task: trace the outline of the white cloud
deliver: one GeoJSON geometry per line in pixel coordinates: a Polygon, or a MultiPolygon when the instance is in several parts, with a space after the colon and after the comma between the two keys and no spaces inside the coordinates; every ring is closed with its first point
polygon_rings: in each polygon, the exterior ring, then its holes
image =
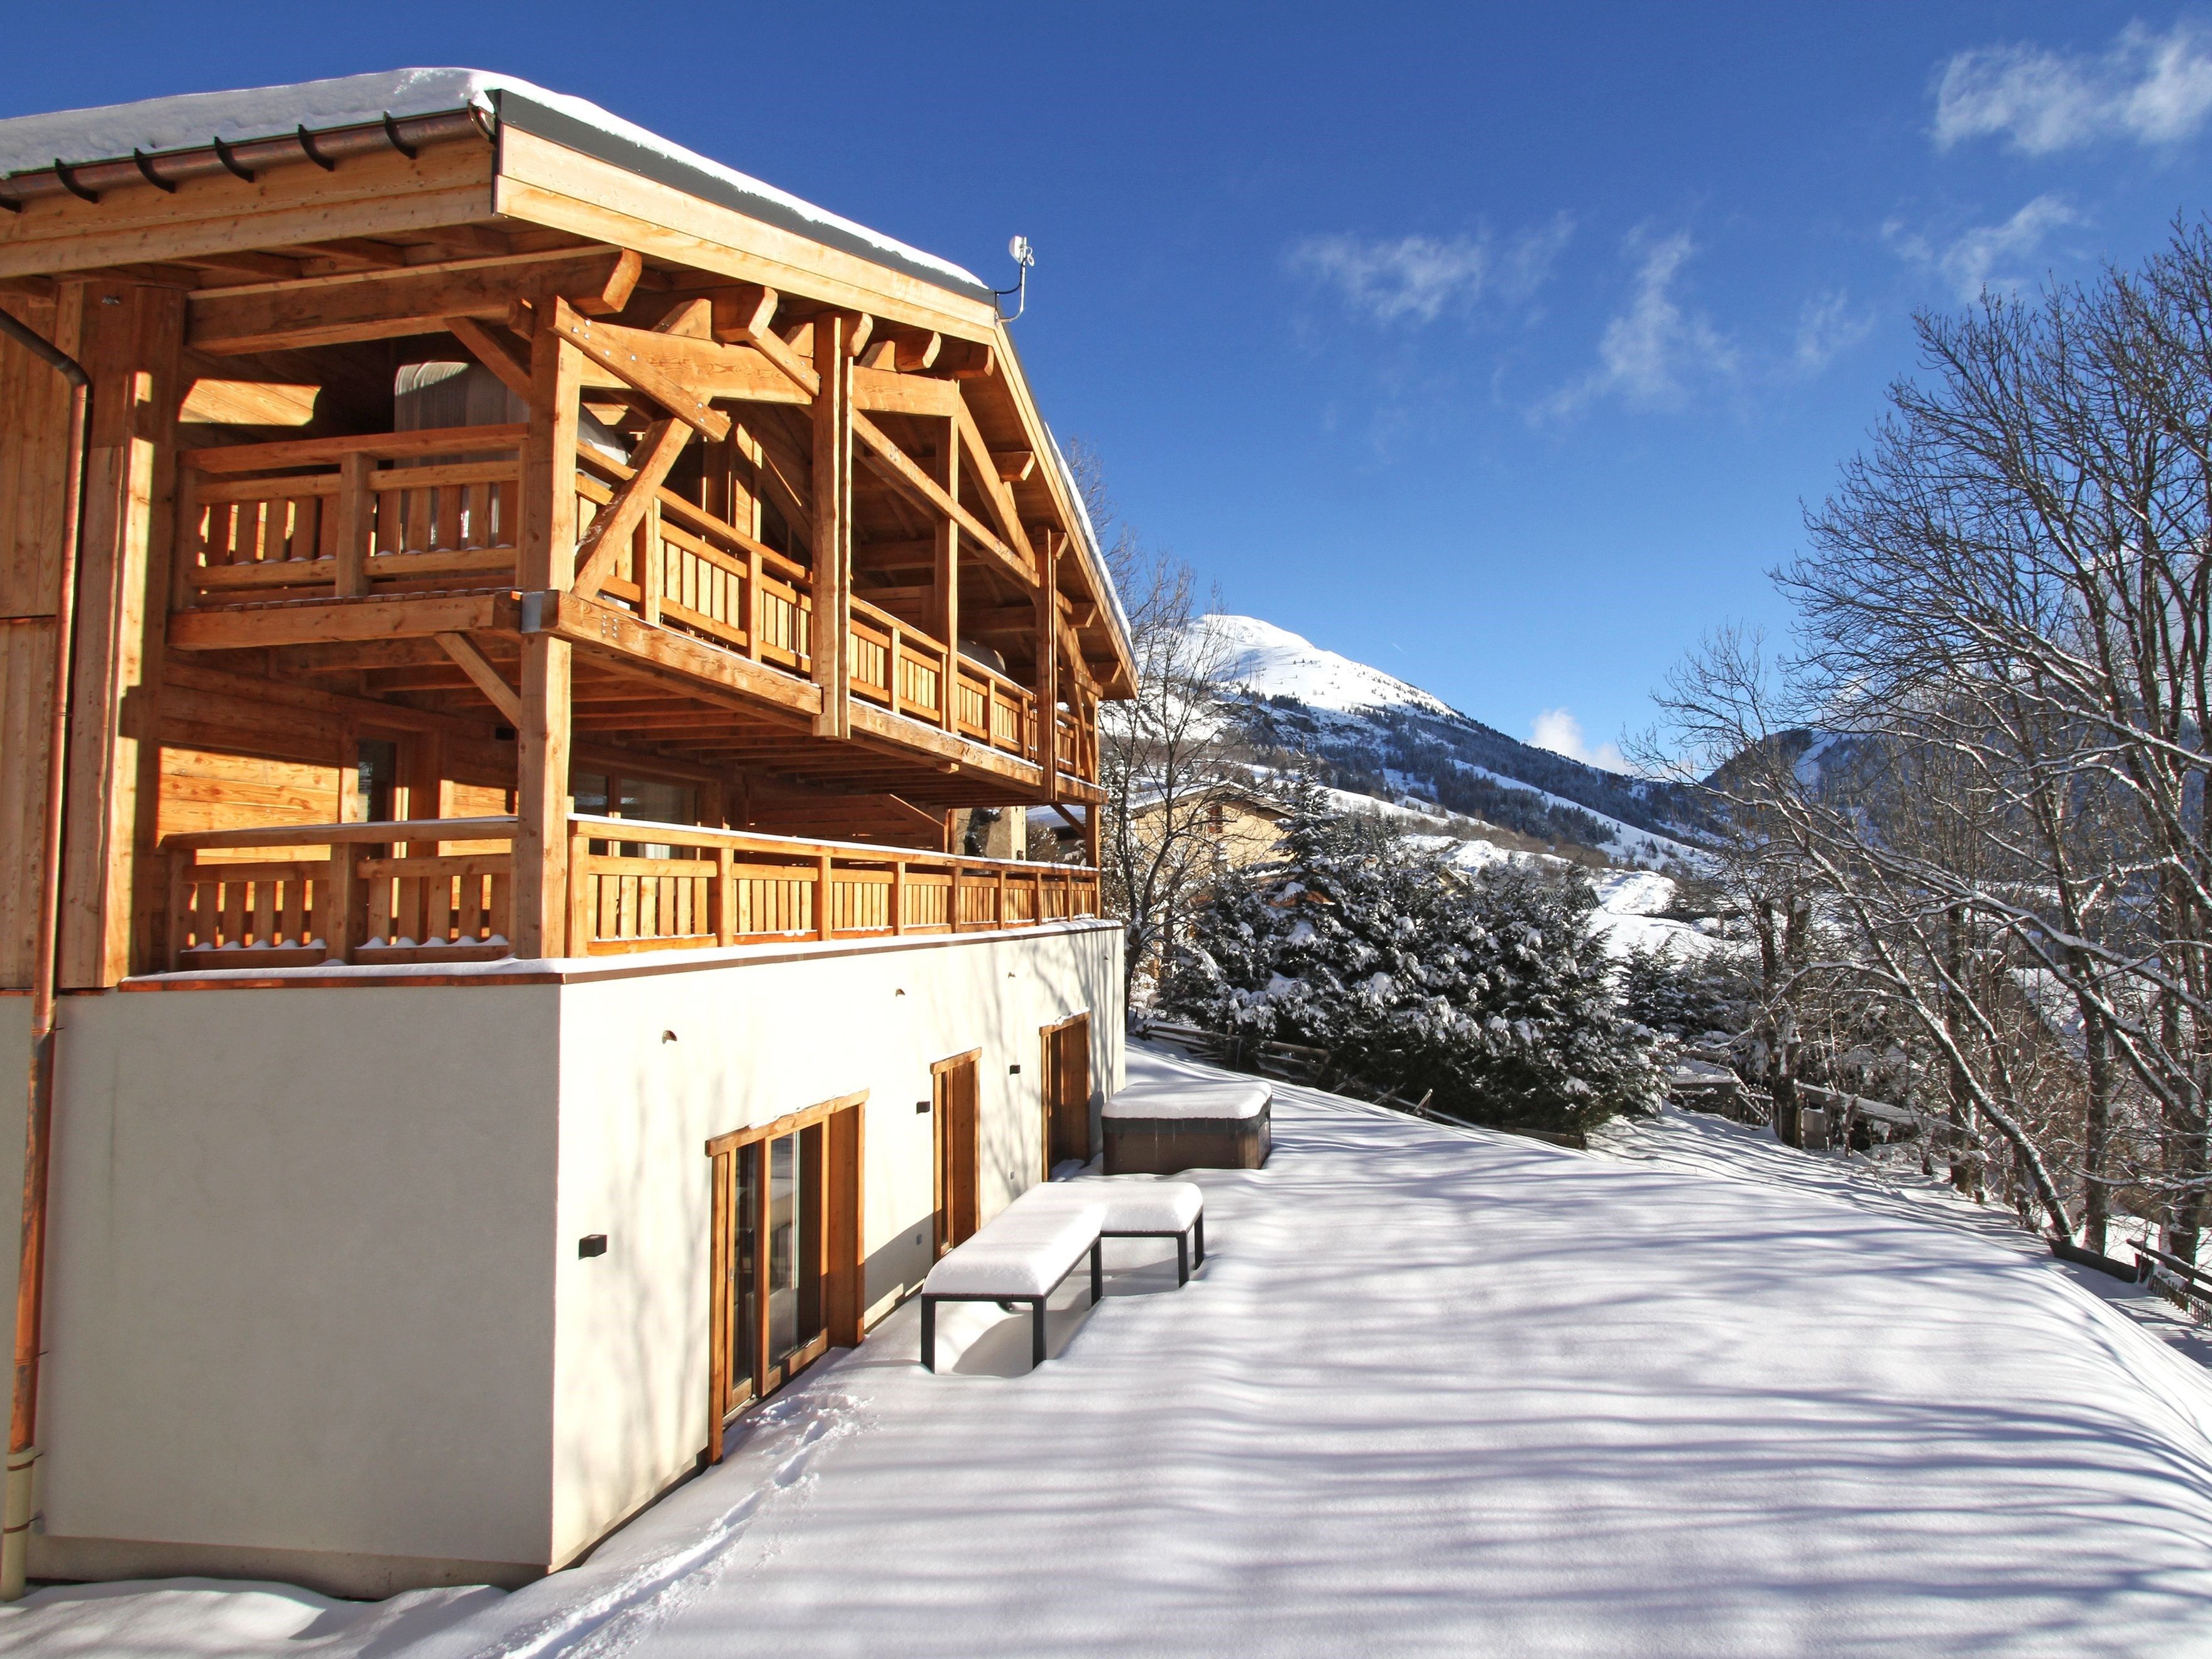
{"type": "Polygon", "coordinates": [[[1875,318],[1869,309],[1852,306],[1847,292],[1839,290],[1808,296],[1802,307],[1791,356],[1791,365],[1797,373],[1808,376],[1820,373],[1835,357],[1862,342],[1874,329],[1875,318]]]}
{"type": "Polygon", "coordinates": [[[1563,213],[1546,225],[1499,240],[1486,229],[1444,239],[1413,234],[1394,239],[1363,239],[1343,234],[1310,236],[1293,246],[1287,256],[1288,267],[1339,291],[1350,307],[1379,324],[1432,324],[1449,309],[1466,309],[1491,296],[1510,304],[1524,302],[1542,285],[1572,233],[1572,221],[1563,213]]]}
{"type": "Polygon", "coordinates": [[[1938,270],[1964,300],[1975,300],[1985,289],[2007,289],[2018,288],[2033,279],[2020,263],[2033,258],[2053,231],[2081,222],[2080,214],[2060,195],[2047,193],[2037,196],[2001,224],[1968,228],[1940,246],[1922,234],[1908,231],[1899,221],[1890,221],[1883,226],[1884,238],[1903,258],[1938,270]]]}
{"type": "Polygon", "coordinates": [[[1592,749],[1587,745],[1582,723],[1565,707],[1541,710],[1532,724],[1530,741],[1535,747],[1616,773],[1630,774],[1632,769],[1616,743],[1604,742],[1592,749]]]}
{"type": "Polygon", "coordinates": [[[2193,135],[2212,114],[2212,39],[2191,23],[2179,22],[2163,35],[2132,22],[2100,53],[2062,53],[2025,44],[1978,48],[1957,54],[1946,64],[1937,84],[1934,137],[1942,149],[1972,138],[2002,135],[2016,149],[2038,155],[2115,137],[2146,144],[2172,144],[2193,135]]]}
{"type": "Polygon", "coordinates": [[[1611,396],[1638,408],[1679,407],[1695,380],[1735,378],[1741,362],[1736,347],[1701,314],[1686,310],[1674,292],[1679,274],[1697,250],[1686,231],[1654,240],[1641,230],[1628,240],[1628,252],[1639,261],[1629,303],[1608,320],[1598,344],[1599,365],[1586,376],[1557,392],[1536,411],[1540,415],[1566,415],[1595,398],[1611,396]]]}

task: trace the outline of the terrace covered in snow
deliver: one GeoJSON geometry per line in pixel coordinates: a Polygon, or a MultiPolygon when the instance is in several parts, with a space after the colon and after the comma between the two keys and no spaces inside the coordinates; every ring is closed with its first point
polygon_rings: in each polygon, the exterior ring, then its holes
{"type": "Polygon", "coordinates": [[[1206,1267],[1178,1291],[1169,1251],[1119,1242],[1100,1308],[1071,1285],[1054,1321],[1054,1364],[1028,1374],[1024,1322],[985,1308],[946,1319],[939,1375],[918,1368],[911,1307],[732,1431],[728,1462],[661,1503],[580,1567],[510,1595],[445,1590],[368,1610],[293,1598],[289,1644],[269,1595],[172,1588],[168,1601],[58,1589],[0,1618],[0,1651],[537,1653],[957,1655],[2185,1654],[2212,1650],[2212,1393],[2202,1369],[2141,1327],[2118,1285],[2078,1275],[1972,1206],[1869,1183],[1727,1125],[1672,1115],[1590,1155],[1462,1131],[1287,1086],[1276,1091],[1276,1154],[1264,1170],[1202,1173],[1210,1233],[1206,1267]],[[223,1644],[223,1607],[251,1608],[262,1636],[223,1644]]]}

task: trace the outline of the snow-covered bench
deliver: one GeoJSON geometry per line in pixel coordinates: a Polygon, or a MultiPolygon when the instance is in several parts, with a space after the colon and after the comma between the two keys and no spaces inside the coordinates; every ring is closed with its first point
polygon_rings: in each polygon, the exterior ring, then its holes
{"type": "Polygon", "coordinates": [[[1007,1212],[1062,1211],[1089,1204],[1103,1205],[1106,1214],[1099,1232],[1103,1237],[1173,1238],[1177,1248],[1178,1285],[1188,1284],[1190,1271],[1206,1259],[1202,1190],[1192,1182],[1118,1176],[1043,1182],[1029,1189],[1017,1199],[1007,1212]]]}
{"type": "Polygon", "coordinates": [[[1032,1365],[1045,1359],[1045,1312],[1048,1298],[1089,1255],[1091,1299],[1095,1306],[1103,1291],[1100,1238],[1109,1212],[1103,1203],[1075,1203],[1009,1208],[934,1264],[921,1292],[921,1358],[926,1370],[935,1370],[935,1305],[940,1302],[1028,1303],[1033,1314],[1032,1365]]]}

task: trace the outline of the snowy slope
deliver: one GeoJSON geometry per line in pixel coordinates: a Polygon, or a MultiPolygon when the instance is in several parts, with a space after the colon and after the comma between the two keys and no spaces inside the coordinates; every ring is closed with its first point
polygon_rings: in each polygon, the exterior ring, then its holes
{"type": "MultiPolygon", "coordinates": [[[[738,1426],[726,1461],[648,1510],[582,1565],[507,1596],[423,1611],[453,1621],[417,1643],[361,1640],[355,1632],[240,1611],[237,1653],[461,1659],[620,1654],[646,1659],[757,1652],[1030,1659],[1040,1655],[1336,1659],[1346,1655],[1680,1656],[2190,1656],[2212,1652],[2212,1382],[2124,1304],[2133,1288],[2056,1264],[2015,1230],[1863,1187],[1844,1167],[1668,1114],[1608,1158],[1436,1125],[1281,1085],[1264,1170],[1205,1173],[1209,1259],[1183,1289],[1152,1242],[1109,1241],[1106,1298],[1094,1311],[1076,1284],[1054,1299],[1048,1363],[1028,1368],[1026,1318],[981,1305],[945,1310],[938,1375],[920,1370],[912,1304],[738,1426]]],[[[78,1591],[47,1590],[0,1613],[0,1653],[210,1653],[221,1644],[142,1623],[132,1643],[78,1591]]]]}
{"type": "Polygon", "coordinates": [[[1604,770],[1518,741],[1453,708],[1430,692],[1257,617],[1218,614],[1200,622],[1224,654],[1228,678],[1238,690],[1241,722],[1255,742],[1289,750],[1310,750],[1330,763],[1346,785],[1390,803],[1409,796],[1545,841],[1572,842],[1597,849],[1619,860],[1656,866],[1693,856],[1674,831],[1685,805],[1670,787],[1604,770]]]}

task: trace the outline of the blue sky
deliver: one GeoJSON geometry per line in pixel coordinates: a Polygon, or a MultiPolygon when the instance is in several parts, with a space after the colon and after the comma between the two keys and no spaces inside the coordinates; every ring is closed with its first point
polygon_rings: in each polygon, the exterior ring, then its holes
{"type": "Polygon", "coordinates": [[[1591,749],[1649,720],[1648,690],[1705,627],[1728,617],[1782,623],[1762,574],[1798,545],[1801,501],[1820,497],[1912,361],[1911,313],[1965,305],[1978,289],[2139,260],[2178,212],[2203,212],[2212,125],[2212,11],[2106,4],[1212,6],[316,6],[18,8],[0,71],[0,114],[428,63],[500,69],[580,96],[836,210],[1005,281],[1006,236],[1028,234],[1038,256],[1019,345],[1048,419],[1100,450],[1127,518],[1218,584],[1224,602],[1413,680],[1508,732],[1591,749]]]}

